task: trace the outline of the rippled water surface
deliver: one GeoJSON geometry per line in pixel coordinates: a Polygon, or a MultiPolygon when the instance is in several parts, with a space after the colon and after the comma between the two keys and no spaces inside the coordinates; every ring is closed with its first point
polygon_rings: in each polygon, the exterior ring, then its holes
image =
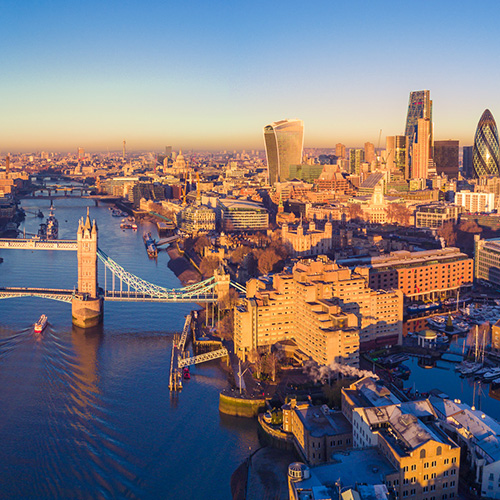
{"type": "MultiPolygon", "coordinates": [[[[168,374],[172,336],[182,329],[185,314],[197,306],[184,304],[106,303],[103,329],[90,333],[77,332],[71,325],[71,305],[37,298],[0,299],[0,498],[138,498],[142,499],[181,498],[230,499],[230,473],[258,446],[254,420],[221,418],[218,411],[218,396],[226,380],[216,363],[197,366],[192,369],[192,378],[178,396],[173,397],[168,390],[168,374]],[[38,339],[33,332],[33,324],[43,312],[48,315],[49,325],[38,339]]],[[[149,281],[168,287],[179,286],[178,280],[167,267],[168,255],[161,251],[157,262],[148,260],[142,240],[143,230],[154,230],[153,225],[142,224],[137,232],[119,230],[120,219],[112,217],[106,205],[95,208],[92,202],[90,213],[99,225],[99,247],[127,270],[149,281]]],[[[74,288],[77,279],[76,252],[0,250],[0,285],[74,288]]],[[[77,220],[86,214],[87,201],[78,199],[55,200],[60,238],[76,238],[77,220]]],[[[48,216],[49,200],[24,200],[22,206],[34,212],[39,208],[48,216]]],[[[35,234],[41,220],[28,213],[23,228],[35,234]]],[[[100,285],[104,286],[104,272],[100,266],[100,285]]]]}

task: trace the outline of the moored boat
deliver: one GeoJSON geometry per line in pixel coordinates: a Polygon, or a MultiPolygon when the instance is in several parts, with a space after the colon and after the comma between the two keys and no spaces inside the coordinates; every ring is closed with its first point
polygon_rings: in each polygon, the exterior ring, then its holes
{"type": "Polygon", "coordinates": [[[42,314],[37,322],[35,323],[34,328],[35,333],[41,333],[46,326],[48,321],[47,316],[44,314],[42,314]]]}

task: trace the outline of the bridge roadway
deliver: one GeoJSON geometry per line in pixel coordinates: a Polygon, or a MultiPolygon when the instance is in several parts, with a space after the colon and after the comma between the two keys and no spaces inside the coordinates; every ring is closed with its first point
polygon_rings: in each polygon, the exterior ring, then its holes
{"type": "MultiPolygon", "coordinates": [[[[105,301],[138,302],[153,302],[168,303],[172,302],[185,303],[205,303],[214,302],[216,299],[213,294],[203,293],[196,295],[188,295],[184,293],[173,293],[163,296],[154,296],[139,292],[113,291],[105,291],[102,296],[105,301]]],[[[0,287],[0,299],[32,296],[56,300],[71,303],[75,290],[69,289],[56,289],[20,287],[0,287]]]]}
{"type": "Polygon", "coordinates": [[[37,237],[29,239],[0,239],[0,248],[11,249],[45,250],[54,250],[77,251],[77,240],[51,240],[41,239],[37,237]]]}

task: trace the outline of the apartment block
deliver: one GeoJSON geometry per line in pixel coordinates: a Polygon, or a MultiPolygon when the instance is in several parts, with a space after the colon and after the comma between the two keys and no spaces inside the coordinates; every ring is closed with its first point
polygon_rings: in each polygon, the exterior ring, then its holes
{"type": "Polygon", "coordinates": [[[247,297],[244,304],[235,310],[235,345],[238,356],[243,359],[252,350],[260,347],[273,345],[282,340],[294,340],[301,352],[321,364],[339,363],[357,366],[359,362],[359,350],[370,349],[376,346],[400,343],[402,336],[403,295],[399,290],[377,291],[368,288],[368,274],[363,275],[341,267],[322,256],[316,260],[301,260],[293,268],[292,273],[283,273],[274,276],[271,285],[259,280],[252,280],[247,283],[247,297]]]}
{"type": "Polygon", "coordinates": [[[359,261],[359,265],[356,269],[357,273],[368,272],[370,288],[377,290],[382,289],[387,290],[400,289],[406,299],[417,300],[433,300],[446,296],[454,296],[459,288],[472,287],[473,277],[473,259],[455,247],[417,252],[398,251],[363,261],[359,261]]]}

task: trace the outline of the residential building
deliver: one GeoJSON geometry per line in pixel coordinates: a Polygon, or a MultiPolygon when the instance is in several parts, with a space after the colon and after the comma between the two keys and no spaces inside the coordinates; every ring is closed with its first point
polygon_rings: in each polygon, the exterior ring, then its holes
{"type": "Polygon", "coordinates": [[[473,278],[473,259],[456,248],[450,247],[441,249],[413,252],[403,250],[384,255],[356,260],[344,261],[345,265],[353,266],[357,263],[356,272],[368,271],[370,288],[390,290],[397,288],[403,292],[405,299],[418,300],[434,300],[448,296],[455,296],[459,288],[472,286],[473,278]]]}
{"type": "Polygon", "coordinates": [[[216,215],[215,210],[207,206],[201,205],[192,205],[183,209],[183,210],[176,214],[177,220],[177,226],[184,231],[191,234],[196,234],[201,232],[205,232],[215,231],[216,227],[216,215]]]}
{"type": "Polygon", "coordinates": [[[467,212],[476,213],[481,213],[490,212],[495,209],[495,194],[493,193],[462,191],[455,194],[455,204],[462,206],[467,212]]]}
{"type": "Polygon", "coordinates": [[[325,258],[314,260],[303,260],[295,264],[291,273],[283,273],[273,276],[272,286],[256,279],[247,283],[247,297],[244,304],[235,311],[235,351],[243,360],[249,352],[259,347],[274,345],[277,341],[293,339],[303,354],[322,364],[334,362],[356,366],[359,360],[359,350],[400,343],[402,338],[403,294],[398,290],[371,290],[367,284],[367,274],[363,275],[341,267],[325,258]]]}
{"type": "Polygon", "coordinates": [[[458,219],[459,214],[463,211],[463,207],[448,203],[436,202],[418,206],[415,212],[415,226],[421,228],[436,229],[440,227],[446,222],[451,221],[455,223],[458,219]]]}
{"type": "Polygon", "coordinates": [[[500,163],[499,154],[499,138],[496,123],[490,111],[487,108],[483,113],[479,121],[476,131],[473,149],[473,175],[477,178],[483,175],[490,175],[499,176],[500,172],[499,163],[500,163]]]}
{"type": "Polygon", "coordinates": [[[500,238],[488,239],[480,239],[480,235],[475,235],[475,246],[474,261],[475,279],[482,279],[500,287],[500,238]]]}
{"type": "Polygon", "coordinates": [[[290,179],[289,165],[297,165],[302,163],[303,147],[304,126],[302,121],[297,119],[290,120],[286,119],[272,123],[264,127],[264,139],[266,151],[269,184],[272,186],[277,182],[285,181],[290,179]]]}
{"type": "Polygon", "coordinates": [[[460,462],[460,447],[437,425],[438,417],[430,400],[401,402],[381,382],[365,378],[342,390],[342,412],[352,424],[354,446],[363,448],[362,452],[374,448],[378,449],[398,473],[386,482],[388,489],[394,489],[398,499],[409,498],[421,500],[432,498],[447,499],[456,498],[458,491],[458,481],[460,462]]]}
{"type": "MultiPolygon", "coordinates": [[[[483,412],[460,401],[437,397],[432,397],[430,400],[440,420],[441,427],[459,444],[465,449],[470,469],[470,475],[468,479],[472,479],[481,486],[480,497],[500,500],[500,424],[495,420],[483,412]]],[[[454,467],[449,470],[449,480],[453,479],[457,481],[458,472],[453,473],[454,467]]]]}
{"type": "Polygon", "coordinates": [[[352,447],[352,426],[341,412],[332,410],[325,405],[319,406],[313,406],[308,403],[298,405],[294,399],[282,407],[283,415],[283,431],[293,434],[296,448],[308,464],[313,465],[330,462],[334,453],[352,447]]]}
{"type": "Polygon", "coordinates": [[[433,159],[435,163],[437,175],[445,174],[450,179],[457,179],[459,171],[459,141],[455,140],[434,141],[434,148],[433,159]]]}

